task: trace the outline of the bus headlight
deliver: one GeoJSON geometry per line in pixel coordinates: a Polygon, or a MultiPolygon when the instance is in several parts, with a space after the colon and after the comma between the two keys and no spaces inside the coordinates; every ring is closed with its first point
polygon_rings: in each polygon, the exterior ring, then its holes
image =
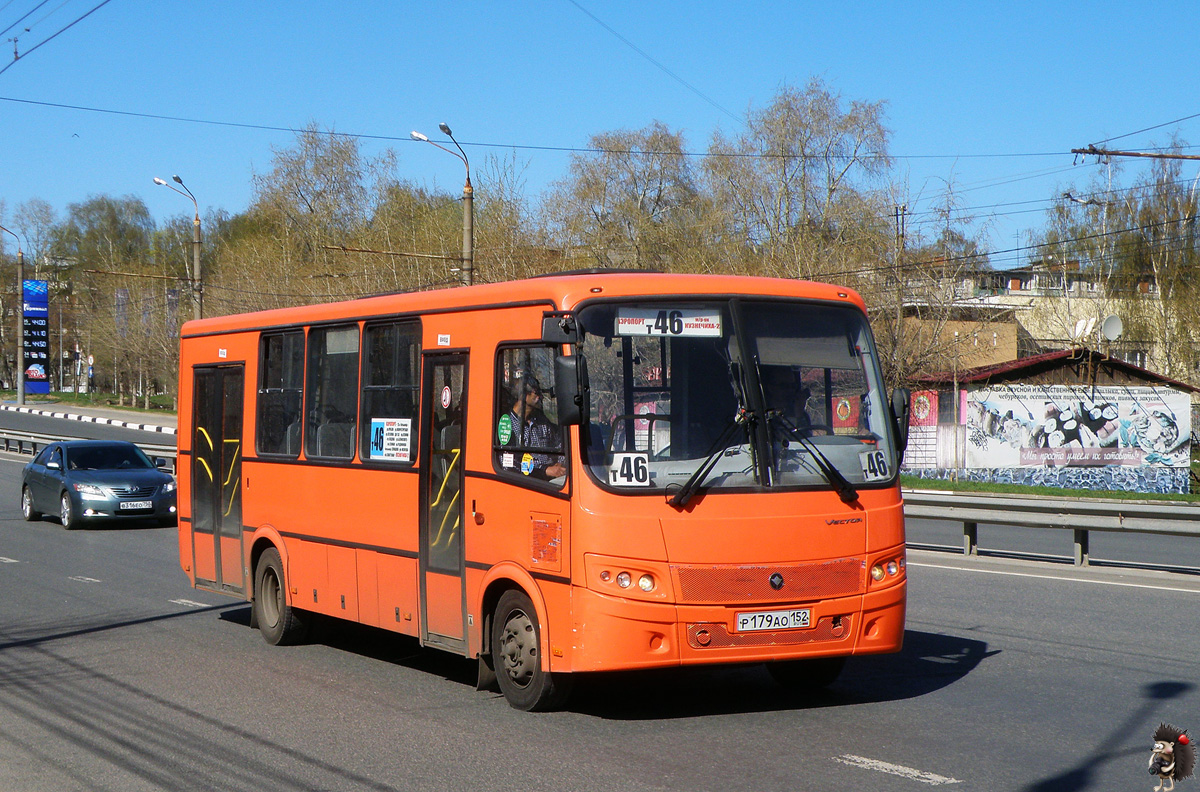
{"type": "Polygon", "coordinates": [[[906,569],[906,560],[904,554],[896,557],[889,558],[885,557],[875,561],[868,572],[873,583],[884,583],[888,585],[904,577],[906,569]]]}
{"type": "Polygon", "coordinates": [[[672,588],[670,568],[666,563],[587,554],[585,558],[585,575],[589,589],[607,595],[646,601],[665,602],[672,600],[672,588]]]}

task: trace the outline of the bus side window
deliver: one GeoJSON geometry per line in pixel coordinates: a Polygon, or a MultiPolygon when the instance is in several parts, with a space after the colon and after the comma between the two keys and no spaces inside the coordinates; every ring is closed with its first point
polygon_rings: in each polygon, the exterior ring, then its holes
{"type": "Polygon", "coordinates": [[[493,445],[496,468],[503,473],[559,484],[564,483],[568,467],[564,447],[564,434],[557,422],[557,397],[553,391],[555,349],[540,345],[501,349],[498,356],[495,387],[496,399],[493,445]]]}
{"type": "Polygon", "coordinates": [[[302,330],[263,335],[260,342],[259,383],[257,402],[256,437],[257,452],[261,454],[280,454],[297,457],[300,449],[304,355],[304,338],[302,330]]]}
{"type": "Polygon", "coordinates": [[[352,325],[332,328],[312,328],[309,332],[306,401],[305,452],[307,456],[348,459],[353,457],[357,415],[359,345],[358,326],[352,325]]]}
{"type": "Polygon", "coordinates": [[[362,410],[359,456],[361,460],[406,463],[415,462],[417,444],[415,443],[420,381],[421,331],[419,322],[414,320],[366,326],[363,343],[362,410]]]}

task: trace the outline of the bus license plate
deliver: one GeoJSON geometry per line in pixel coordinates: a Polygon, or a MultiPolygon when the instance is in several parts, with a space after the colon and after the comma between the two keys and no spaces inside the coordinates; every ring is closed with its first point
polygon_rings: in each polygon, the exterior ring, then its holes
{"type": "Polygon", "coordinates": [[[809,628],[811,623],[811,609],[798,609],[794,610],[743,612],[736,613],[736,628],[738,632],[768,631],[809,628]]]}
{"type": "Polygon", "coordinates": [[[128,501],[119,503],[119,508],[122,510],[126,510],[147,509],[152,508],[153,504],[151,501],[128,501]]]}

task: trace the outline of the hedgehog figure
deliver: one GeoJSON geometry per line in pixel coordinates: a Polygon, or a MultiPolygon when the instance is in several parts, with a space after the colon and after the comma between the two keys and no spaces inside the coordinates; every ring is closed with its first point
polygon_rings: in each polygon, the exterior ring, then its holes
{"type": "Polygon", "coordinates": [[[1154,745],[1149,763],[1149,774],[1159,777],[1159,782],[1154,792],[1172,792],[1175,780],[1186,779],[1192,775],[1195,764],[1195,751],[1185,730],[1181,730],[1169,724],[1162,723],[1153,734],[1154,745]]]}

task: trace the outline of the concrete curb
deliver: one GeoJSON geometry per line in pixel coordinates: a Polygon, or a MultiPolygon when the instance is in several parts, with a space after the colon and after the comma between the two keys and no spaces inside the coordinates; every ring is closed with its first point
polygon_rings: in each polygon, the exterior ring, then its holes
{"type": "Polygon", "coordinates": [[[91,423],[116,426],[129,429],[175,435],[177,431],[176,427],[162,426],[139,423],[110,418],[37,409],[28,407],[0,404],[0,410],[12,411],[91,423]]]}

